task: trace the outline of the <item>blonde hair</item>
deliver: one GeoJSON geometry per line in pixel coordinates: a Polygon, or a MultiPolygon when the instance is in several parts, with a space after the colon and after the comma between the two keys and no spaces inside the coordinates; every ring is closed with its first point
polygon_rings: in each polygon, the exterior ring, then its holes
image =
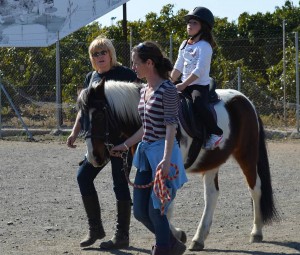
{"type": "Polygon", "coordinates": [[[94,69],[96,70],[96,66],[93,59],[92,54],[93,53],[97,50],[107,50],[111,58],[111,67],[121,65],[117,60],[115,48],[114,47],[111,40],[103,36],[98,36],[92,41],[88,49],[89,53],[90,60],[94,69]]]}

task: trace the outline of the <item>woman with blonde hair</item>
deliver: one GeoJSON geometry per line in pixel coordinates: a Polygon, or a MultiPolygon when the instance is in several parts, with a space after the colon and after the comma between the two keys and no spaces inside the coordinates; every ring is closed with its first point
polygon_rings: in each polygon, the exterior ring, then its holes
{"type": "MultiPolygon", "coordinates": [[[[106,80],[113,80],[133,82],[137,80],[136,74],[130,69],[121,65],[117,60],[115,48],[110,40],[101,36],[97,36],[91,43],[89,47],[89,57],[94,71],[89,72],[86,76],[84,83],[84,87],[86,88],[94,83],[98,83],[104,76],[106,80]]],[[[131,213],[131,197],[129,187],[123,171],[122,172],[123,162],[121,157],[110,157],[113,182],[113,188],[116,198],[116,204],[117,218],[116,231],[114,235],[109,241],[101,243],[100,247],[103,249],[117,249],[129,247],[129,229],[131,213]]],[[[105,232],[102,223],[100,205],[97,192],[94,185],[94,180],[103,168],[96,168],[84,158],[80,165],[77,176],[77,180],[88,220],[89,227],[89,231],[85,239],[80,242],[80,247],[86,247],[94,244],[96,240],[105,238],[105,232]]],[[[89,122],[88,117],[82,112],[78,112],[76,120],[71,133],[67,140],[67,147],[76,148],[75,141],[81,130],[89,131],[89,122]]],[[[117,143],[125,142],[121,138],[117,143]]],[[[128,158],[130,163],[132,158],[128,158]]]]}

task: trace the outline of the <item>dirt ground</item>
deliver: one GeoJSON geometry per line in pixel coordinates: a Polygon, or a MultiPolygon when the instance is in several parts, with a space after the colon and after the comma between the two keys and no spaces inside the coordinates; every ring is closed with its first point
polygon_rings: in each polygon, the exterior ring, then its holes
{"type": "MultiPolygon", "coordinates": [[[[100,241],[90,248],[82,250],[79,246],[79,242],[86,233],[87,228],[85,216],[76,180],[76,175],[78,164],[85,152],[85,144],[79,140],[77,149],[67,149],[63,139],[55,140],[40,139],[36,142],[0,140],[0,255],[14,254],[21,255],[53,255],[64,254],[71,255],[126,254],[139,255],[150,254],[151,247],[154,241],[153,236],[138,222],[132,217],[130,233],[131,243],[130,247],[125,250],[105,252],[98,248],[100,241]]],[[[300,254],[300,139],[288,141],[268,141],[268,146],[275,198],[282,220],[264,228],[264,242],[257,244],[248,243],[252,224],[252,212],[249,194],[243,177],[237,165],[233,160],[229,160],[220,170],[220,194],[210,234],[206,242],[205,250],[201,252],[186,251],[185,255],[213,255],[228,254],[241,255],[300,254]]],[[[202,180],[200,176],[189,174],[189,183],[178,193],[174,221],[177,226],[185,230],[188,238],[187,243],[189,245],[198,225],[203,208],[203,195],[202,180]]],[[[114,233],[115,207],[110,170],[108,165],[99,175],[96,180],[96,185],[100,198],[105,229],[108,239],[114,233]]],[[[135,171],[131,175],[132,180],[135,171]]]]}

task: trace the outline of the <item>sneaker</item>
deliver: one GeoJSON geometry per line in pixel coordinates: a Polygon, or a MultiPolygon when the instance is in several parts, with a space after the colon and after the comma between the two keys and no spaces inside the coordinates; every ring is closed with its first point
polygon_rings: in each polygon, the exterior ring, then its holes
{"type": "Polygon", "coordinates": [[[210,150],[212,150],[219,146],[221,142],[223,139],[223,135],[219,136],[220,135],[211,134],[211,135],[207,141],[206,142],[205,149],[210,150]]]}

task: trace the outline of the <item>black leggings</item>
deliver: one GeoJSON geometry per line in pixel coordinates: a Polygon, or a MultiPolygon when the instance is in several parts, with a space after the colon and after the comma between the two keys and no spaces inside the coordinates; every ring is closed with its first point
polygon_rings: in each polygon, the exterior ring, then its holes
{"type": "MultiPolygon", "coordinates": [[[[116,200],[121,201],[127,201],[131,200],[131,196],[130,191],[127,180],[124,173],[121,169],[123,168],[123,159],[118,157],[110,157],[112,174],[113,184],[113,189],[115,194],[116,200]]],[[[97,192],[94,184],[94,180],[103,168],[99,168],[93,167],[93,165],[88,162],[86,158],[80,166],[77,175],[77,180],[80,190],[82,196],[94,196],[97,192]]],[[[132,159],[131,155],[129,153],[128,159],[130,168],[132,159]]]]}
{"type": "Polygon", "coordinates": [[[191,85],[186,88],[187,91],[191,96],[193,100],[194,110],[194,114],[197,127],[200,127],[201,122],[203,123],[206,128],[208,134],[211,134],[222,135],[223,133],[222,129],[219,128],[209,107],[209,102],[208,98],[209,90],[209,85],[191,85]]]}

